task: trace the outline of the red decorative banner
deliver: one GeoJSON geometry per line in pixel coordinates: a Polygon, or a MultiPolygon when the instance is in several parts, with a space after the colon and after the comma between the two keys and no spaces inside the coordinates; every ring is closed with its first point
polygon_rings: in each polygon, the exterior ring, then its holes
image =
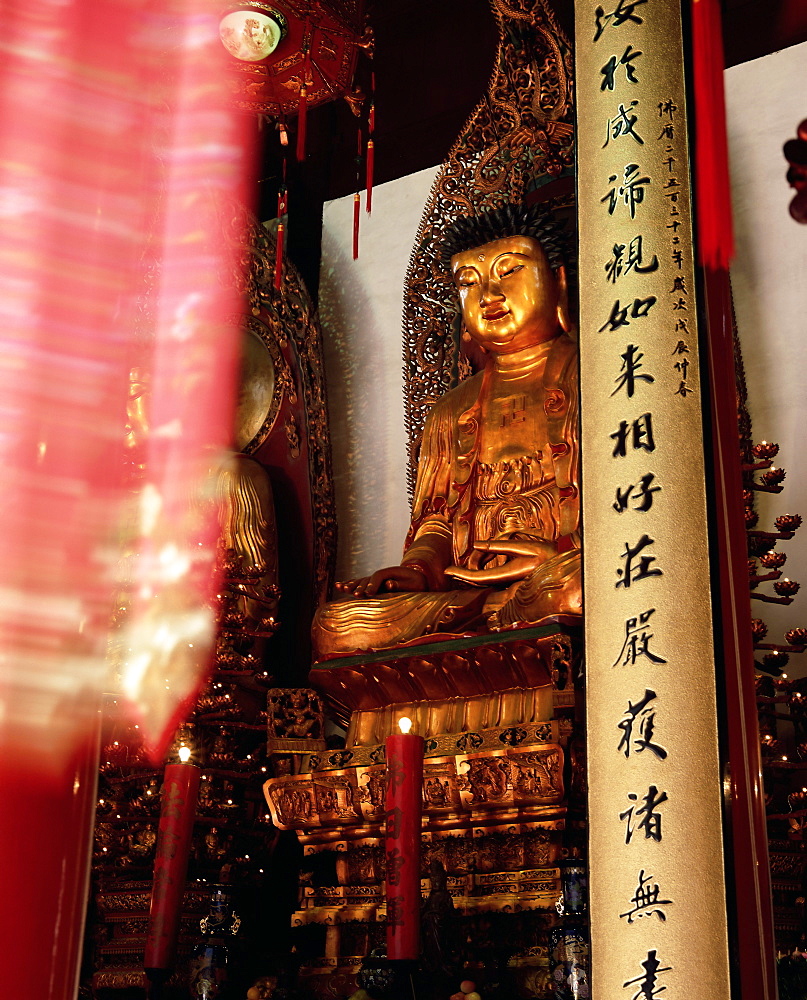
{"type": "Polygon", "coordinates": [[[0,919],[4,991],[11,997],[75,998],[88,882],[101,692],[111,688],[114,674],[107,660],[110,624],[124,554],[131,570],[121,675],[149,746],[159,748],[203,679],[213,638],[217,520],[209,489],[211,470],[230,441],[239,338],[237,289],[220,280],[238,269],[239,237],[222,238],[222,221],[232,217],[214,206],[217,196],[243,202],[250,120],[232,112],[218,29],[220,8],[207,0],[135,0],[122,4],[113,0],[8,0],[3,5],[3,50],[0,69],[0,460],[4,472],[3,529],[0,535],[0,797],[0,855],[5,861],[4,891],[14,901],[0,919]],[[137,367],[150,375],[148,475],[134,511],[125,479],[124,439],[131,370],[137,367]]]}

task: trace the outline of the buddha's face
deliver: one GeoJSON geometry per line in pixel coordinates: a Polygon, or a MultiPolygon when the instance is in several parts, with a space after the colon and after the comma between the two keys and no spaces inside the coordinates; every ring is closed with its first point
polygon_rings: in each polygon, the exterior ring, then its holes
{"type": "Polygon", "coordinates": [[[482,246],[456,254],[451,259],[452,275],[458,288],[465,327],[472,339],[485,350],[497,354],[511,354],[551,340],[560,332],[559,306],[565,307],[565,276],[561,267],[555,275],[538,241],[525,236],[514,236],[493,241],[482,246]]]}

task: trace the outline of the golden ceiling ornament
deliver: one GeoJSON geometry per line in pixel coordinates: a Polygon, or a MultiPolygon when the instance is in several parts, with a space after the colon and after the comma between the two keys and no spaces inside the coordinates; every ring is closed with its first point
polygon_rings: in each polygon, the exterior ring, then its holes
{"type": "Polygon", "coordinates": [[[475,215],[510,204],[539,200],[550,193],[571,199],[574,155],[571,44],[557,22],[548,0],[490,0],[500,34],[494,70],[486,92],[449,153],[435,181],[419,227],[406,276],[403,327],[406,423],[409,441],[409,485],[413,490],[419,444],[425,419],[438,398],[473,371],[461,350],[459,302],[441,256],[441,236],[446,227],[459,217],[475,215]]]}

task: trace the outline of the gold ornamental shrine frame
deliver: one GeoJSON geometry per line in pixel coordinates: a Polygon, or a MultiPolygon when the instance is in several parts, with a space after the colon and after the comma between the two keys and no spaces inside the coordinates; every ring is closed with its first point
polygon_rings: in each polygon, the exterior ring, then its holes
{"type": "Polygon", "coordinates": [[[575,3],[580,294],[584,563],[586,629],[592,996],[636,1000],[662,995],[670,1000],[729,1000],[729,973],[703,425],[704,398],[699,355],[681,7],[670,0],[579,0],[575,3]]]}

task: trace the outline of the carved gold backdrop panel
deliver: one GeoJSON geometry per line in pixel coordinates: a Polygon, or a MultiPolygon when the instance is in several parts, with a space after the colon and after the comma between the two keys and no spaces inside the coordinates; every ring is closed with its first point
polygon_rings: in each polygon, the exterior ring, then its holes
{"type": "Polygon", "coordinates": [[[584,556],[593,996],[635,999],[659,995],[690,1000],[719,1000],[730,996],[705,475],[703,409],[707,405],[700,379],[681,16],[677,2],[576,0],[576,42],[584,556]]]}
{"type": "Polygon", "coordinates": [[[468,359],[459,351],[459,309],[455,291],[440,252],[443,230],[458,217],[476,215],[507,204],[521,204],[551,181],[570,176],[573,160],[571,45],[557,22],[549,0],[489,0],[498,24],[500,38],[492,76],[484,97],[472,113],[435,180],[417,234],[405,281],[403,331],[406,424],[409,441],[409,485],[414,488],[418,449],[425,419],[438,398],[472,372],[468,359]]]}

